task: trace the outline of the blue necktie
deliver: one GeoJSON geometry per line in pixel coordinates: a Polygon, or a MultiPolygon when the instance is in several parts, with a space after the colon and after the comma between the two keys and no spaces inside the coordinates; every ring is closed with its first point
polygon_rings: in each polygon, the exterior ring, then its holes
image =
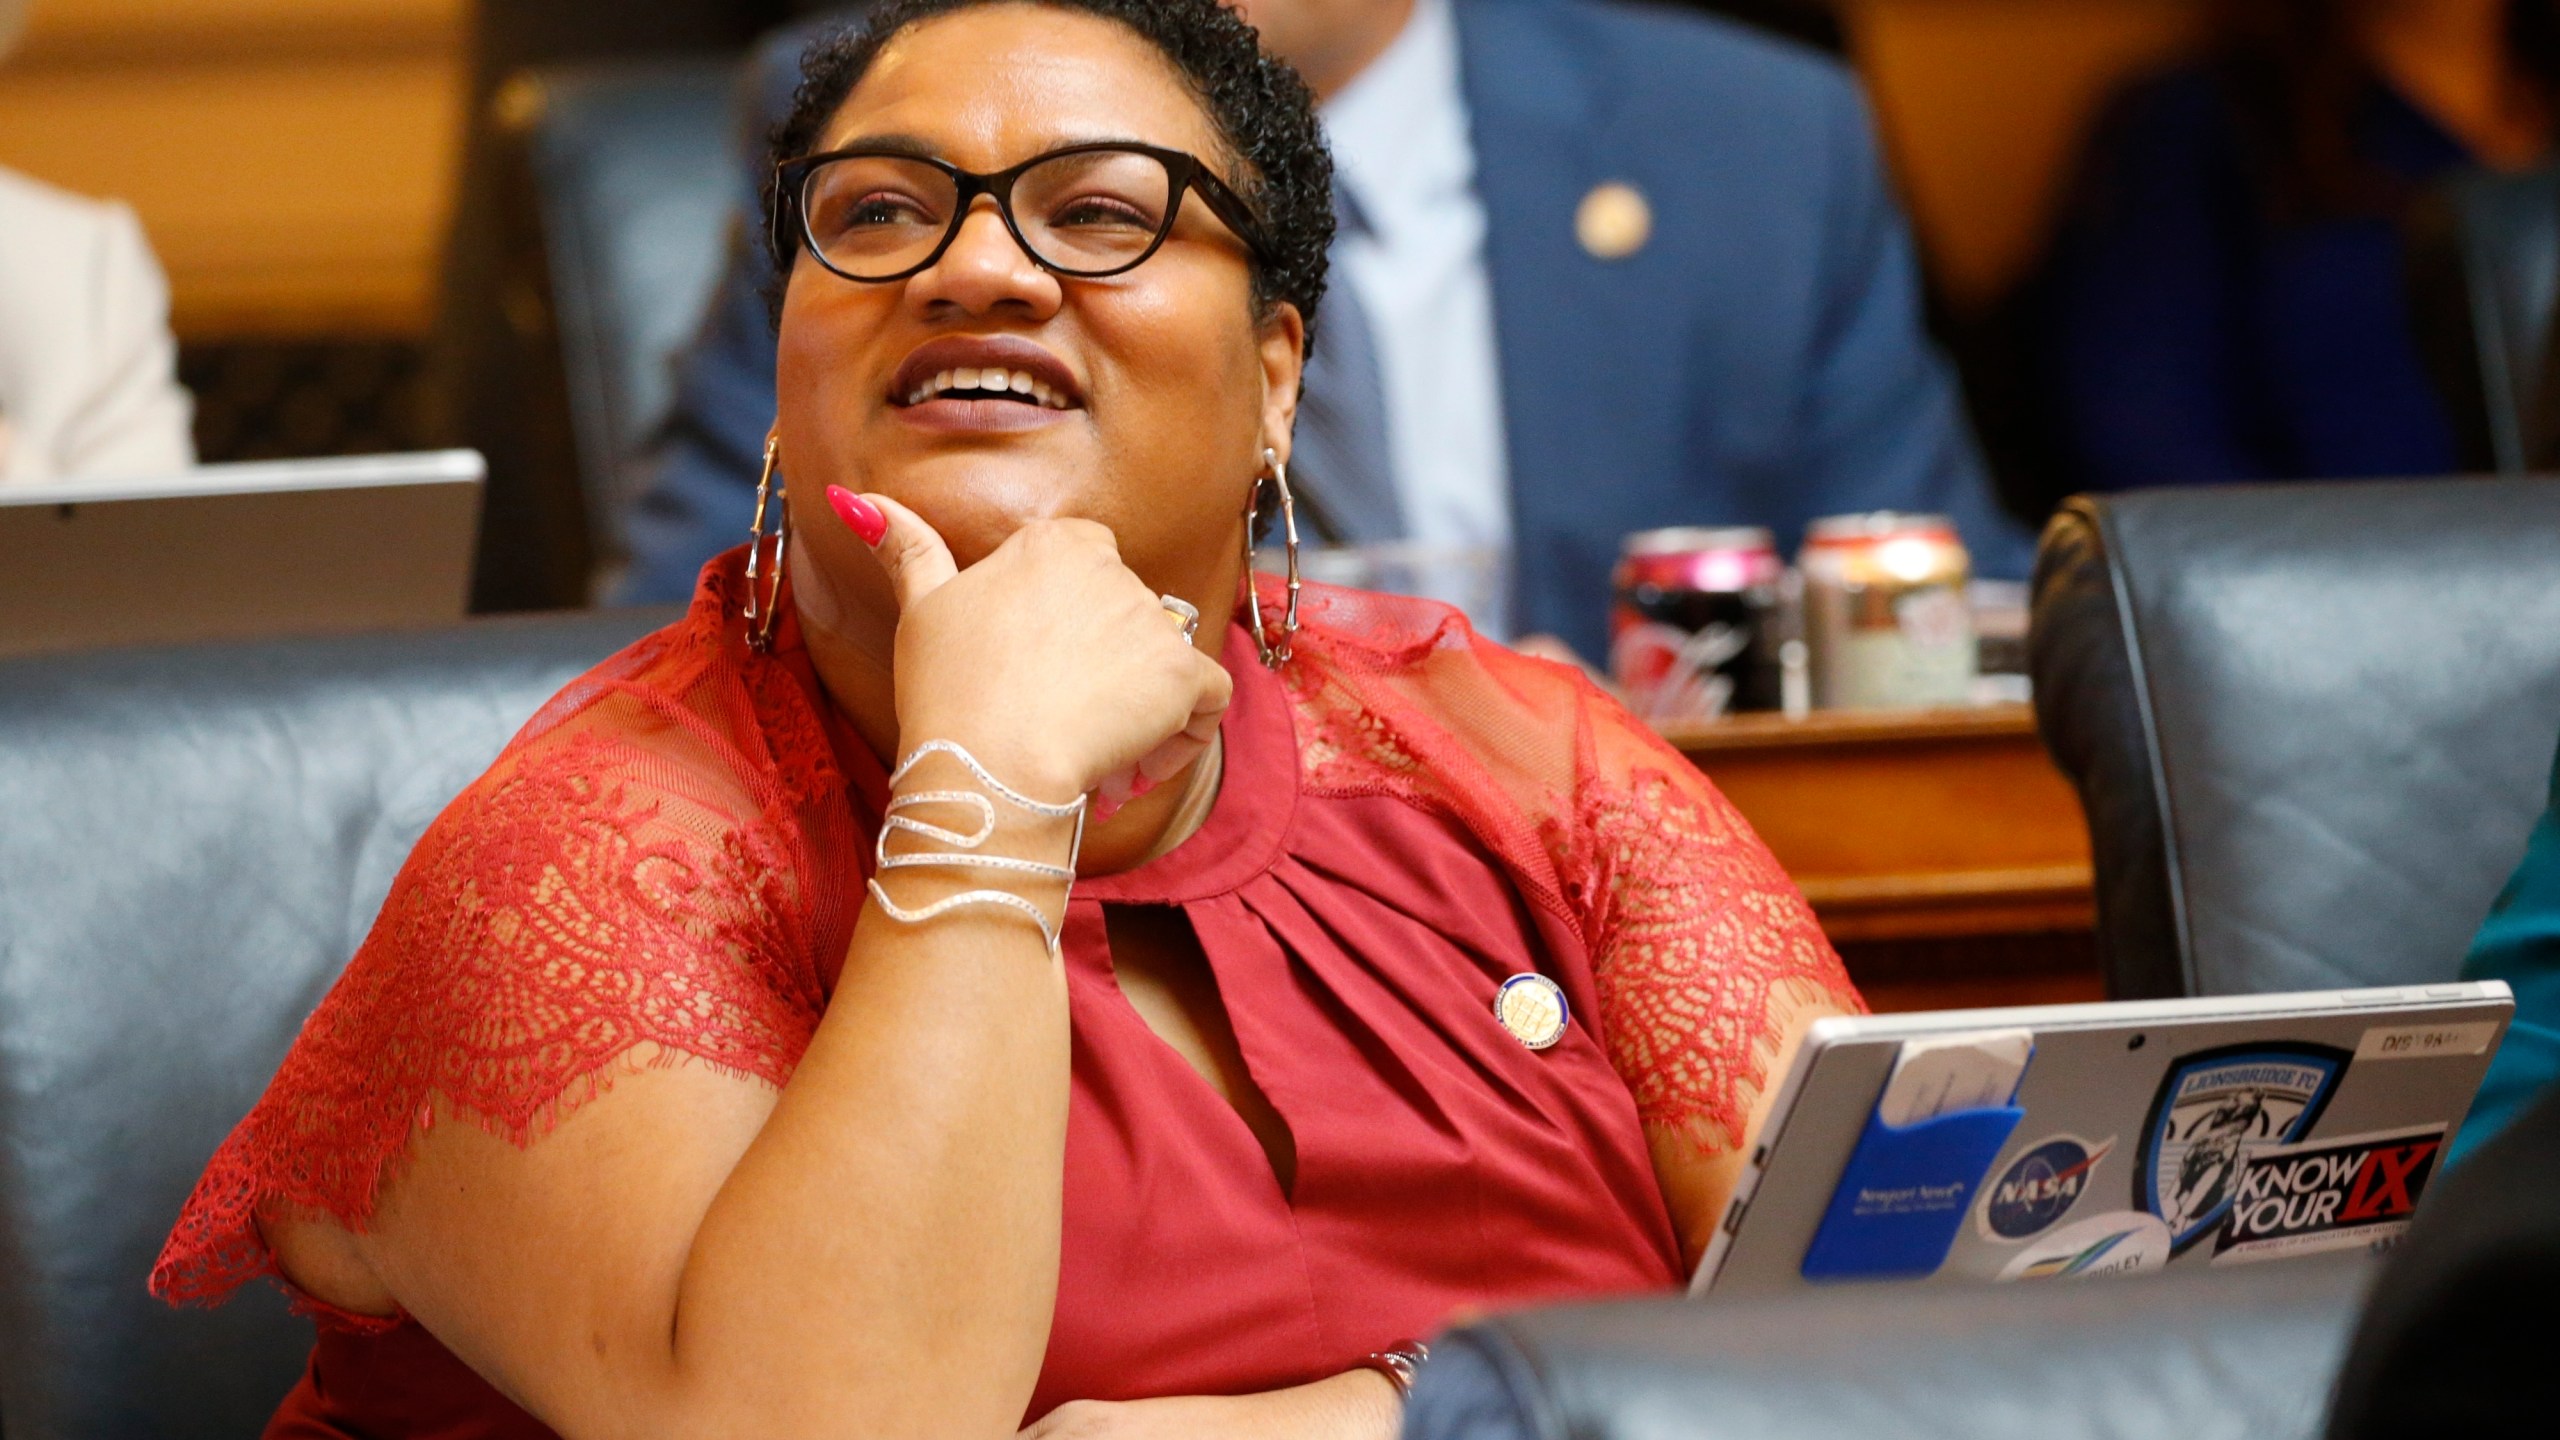
{"type": "Polygon", "coordinates": [[[1339,227],[1332,280],[1323,300],[1319,339],[1305,371],[1290,472],[1293,487],[1315,515],[1322,538],[1338,544],[1378,543],[1398,539],[1406,533],[1389,452],[1385,398],[1373,333],[1356,289],[1339,264],[1340,238],[1366,232],[1365,221],[1339,181],[1334,192],[1339,227]]]}

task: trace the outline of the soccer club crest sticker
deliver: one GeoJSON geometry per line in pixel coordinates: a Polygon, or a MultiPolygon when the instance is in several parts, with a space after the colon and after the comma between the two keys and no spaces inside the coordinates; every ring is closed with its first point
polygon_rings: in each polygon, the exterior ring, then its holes
{"type": "Polygon", "coordinates": [[[2244,1148],[2298,1142],[2319,1118],[2351,1056],[2333,1047],[2296,1043],[2264,1043],[2228,1047],[2181,1057],[2167,1068],[2146,1120],[2134,1180],[2134,1205],[2160,1218],[2170,1231],[2174,1252],[2182,1252],[2215,1228],[2228,1214],[2240,1179],[2244,1148]]]}

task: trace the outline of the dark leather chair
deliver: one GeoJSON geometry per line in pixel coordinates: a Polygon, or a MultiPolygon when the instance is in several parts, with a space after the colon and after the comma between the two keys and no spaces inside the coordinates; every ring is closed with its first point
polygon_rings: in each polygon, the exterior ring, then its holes
{"type": "Polygon", "coordinates": [[[733,143],[735,57],[606,61],[521,70],[495,91],[474,142],[480,216],[455,237],[471,240],[475,259],[448,282],[448,336],[440,345],[438,388],[447,438],[484,450],[491,470],[473,600],[480,612],[580,607],[611,587],[622,552],[622,517],[637,486],[633,455],[672,401],[672,358],[693,332],[723,260],[740,173],[733,143]]]}
{"type": "Polygon", "coordinates": [[[2560,311],[2560,165],[2522,173],[2475,170],[2458,173],[2415,206],[2409,222],[2410,274],[2422,347],[2464,430],[2479,430],[2471,444],[2498,473],[2517,476],[2560,468],[2560,370],[2555,364],[2555,311],[2560,311]]]}
{"type": "Polygon", "coordinates": [[[1843,1437],[1965,1437],[1969,1440],[2303,1440],[2318,1435],[2331,1381],[2373,1266],[2361,1257],[2349,1261],[2140,1279],[1910,1291],[1872,1285],[1732,1304],[1655,1300],[1550,1309],[1478,1323],[1438,1340],[1407,1411],[1406,1440],[1839,1440],[1843,1437]]]}
{"type": "Polygon", "coordinates": [[[2560,717],[2560,483],[2527,479],[2319,484],[2154,492],[2072,500],[2048,527],[2037,570],[2029,650],[2044,742],[2083,798],[2095,850],[2099,951],[2117,998],[2296,990],[2450,979],[2543,805],[2560,717]]]}
{"type": "Polygon", "coordinates": [[[145,1293],[145,1278],[180,1204],[217,1143],[254,1101],[303,1019],[352,953],[416,836],[555,689],[669,615],[621,611],[561,620],[489,622],[433,633],[54,658],[0,664],[0,1433],[12,1440],[108,1440],[254,1436],[302,1366],[311,1332],[264,1286],[219,1310],[172,1311],[145,1293]]]}
{"type": "Polygon", "coordinates": [[[725,260],[739,176],[732,138],[736,62],[725,59],[596,64],[528,72],[514,82],[528,112],[519,118],[539,216],[576,459],[593,552],[607,564],[622,553],[621,517],[638,495],[637,452],[672,404],[672,359],[691,337],[725,260]]]}

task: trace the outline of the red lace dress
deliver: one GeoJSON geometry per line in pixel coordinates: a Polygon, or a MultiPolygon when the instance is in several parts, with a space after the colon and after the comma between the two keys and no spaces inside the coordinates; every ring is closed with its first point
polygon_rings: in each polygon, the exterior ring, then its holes
{"type": "MultiPolygon", "coordinates": [[[[1432,1332],[1455,1308],[1668,1288],[1680,1281],[1678,1245],[1647,1155],[1646,1123],[1729,1148],[1770,1057],[1776,991],[1856,998],[1800,896],[1736,813],[1692,768],[1574,674],[1479,641],[1451,611],[1317,587],[1291,664],[1266,671],[1239,626],[1223,655],[1236,680],[1222,790],[1202,831],[1158,862],[1077,885],[1064,930],[1073,1037],[1060,1297],[1031,1417],[1069,1399],[1263,1391],[1325,1377],[1400,1339],[1432,1332]],[[1199,936],[1252,1076],[1291,1129],[1299,1158],[1289,1192],[1236,1112],[1142,1022],[1115,987],[1103,914],[1107,904],[1180,906],[1199,936]],[[1529,1051],[1492,1014],[1501,981],[1535,968],[1562,985],[1574,1019],[1560,1044],[1529,1051]]],[[[817,1026],[847,947],[884,792],[882,768],[828,707],[788,626],[770,658],[743,647],[735,554],[709,566],[689,617],[606,662],[559,694],[420,840],[364,945],[187,1203],[152,1279],[168,1300],[210,1302],[274,1268],[251,1217],[271,1203],[361,1226],[433,1102],[527,1144],[647,1042],[780,1087],[817,1026]]],[[[316,1307],[323,1326],[312,1364],[270,1434],[486,1437],[547,1435],[413,1322],[370,1321],[316,1307]]]]}

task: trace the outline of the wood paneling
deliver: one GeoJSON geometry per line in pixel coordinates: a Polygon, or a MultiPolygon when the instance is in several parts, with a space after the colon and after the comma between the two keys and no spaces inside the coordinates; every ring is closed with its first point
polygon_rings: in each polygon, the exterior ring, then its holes
{"type": "Polygon", "coordinates": [[[2042,750],[2027,706],[2002,706],[1973,710],[1821,713],[1800,721],[1754,715],[1677,731],[1668,736],[1741,810],[1803,890],[1835,941],[1926,940],[2086,931],[2094,919],[2089,841],[2076,795],[2042,750]]]}
{"type": "Polygon", "coordinates": [[[121,67],[163,59],[195,63],[224,56],[274,59],[295,53],[338,57],[368,49],[442,53],[452,45],[467,17],[467,0],[34,0],[26,34],[11,63],[41,66],[79,64],[121,67]]]}
{"type": "Polygon", "coordinates": [[[1984,303],[2000,294],[2042,249],[2060,192],[2089,124],[2111,88],[2132,73],[2192,45],[2206,8],[2195,0],[1841,0],[1854,53],[1866,81],[1924,251],[1943,292],[1959,307],[1984,303]]]}
{"type": "MultiPolygon", "coordinates": [[[[460,146],[466,0],[35,0],[28,35],[0,72],[0,162],[84,193],[124,197],[137,208],[171,270],[179,330],[190,339],[266,334],[409,334],[425,324],[460,146]]],[[[1945,293],[1959,305],[1977,303],[2003,288],[2042,244],[2058,183],[2100,98],[2124,74],[2186,43],[2200,7],[2194,0],[1842,0],[1842,8],[1930,263],[1945,293]]]]}
{"type": "Polygon", "coordinates": [[[2077,796],[2040,747],[2028,706],[1960,710],[1818,713],[1799,721],[1755,714],[1673,731],[1667,737],[1735,803],[1805,893],[1871,1006],[1882,1011],[2060,1003],[2105,998],[2091,933],[2094,917],[2090,847],[2077,796]]]}
{"type": "Polygon", "coordinates": [[[459,149],[463,95],[464,0],[36,0],[24,44],[0,71],[0,163],[80,193],[121,198],[135,207],[171,277],[175,328],[187,339],[267,335],[407,335],[422,332],[428,319],[459,149]]]}

